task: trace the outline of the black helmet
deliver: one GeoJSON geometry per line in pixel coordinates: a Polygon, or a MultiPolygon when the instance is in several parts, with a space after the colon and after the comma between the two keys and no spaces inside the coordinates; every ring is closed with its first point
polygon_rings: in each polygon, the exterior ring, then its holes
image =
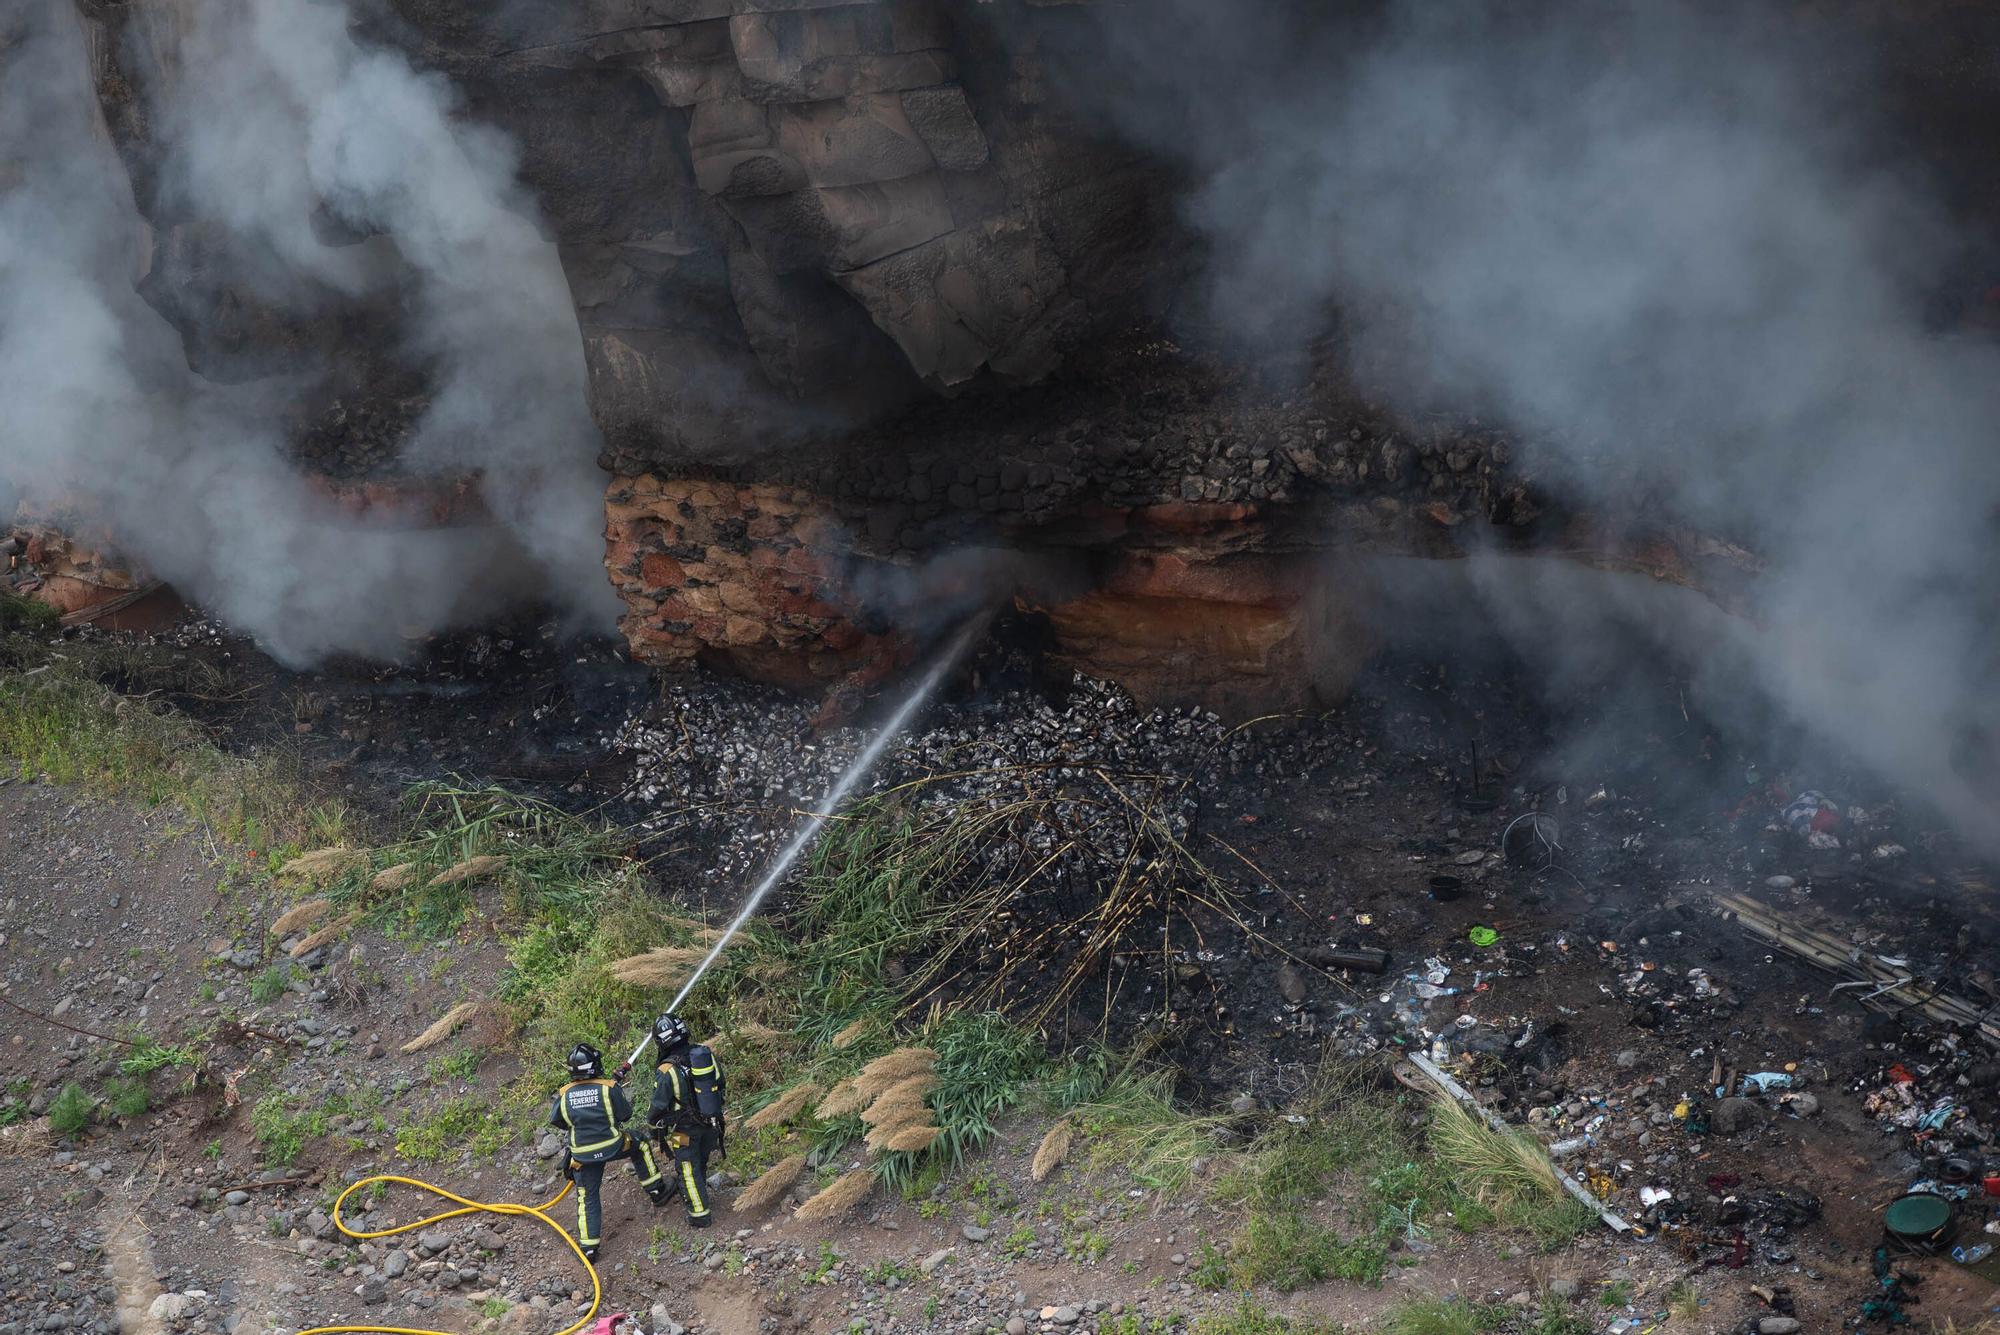
{"type": "Polygon", "coordinates": [[[664,1013],[654,1023],[652,1032],[655,1043],[662,1054],[670,1053],[688,1044],[690,1036],[686,1022],[673,1013],[664,1013]]]}
{"type": "Polygon", "coordinates": [[[598,1049],[587,1043],[580,1042],[570,1052],[566,1061],[567,1069],[572,1077],[579,1080],[598,1078],[603,1074],[602,1054],[598,1049]]]}

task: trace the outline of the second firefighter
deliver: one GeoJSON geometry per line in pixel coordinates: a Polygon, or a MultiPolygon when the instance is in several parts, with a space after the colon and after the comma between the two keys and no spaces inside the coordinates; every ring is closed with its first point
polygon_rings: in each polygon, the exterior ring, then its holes
{"type": "Polygon", "coordinates": [[[726,1131],[723,1103],[725,1083],[720,1064],[708,1047],[691,1044],[687,1025],[677,1015],[665,1014],[656,1021],[653,1033],[659,1064],[648,1119],[663,1148],[671,1151],[674,1162],[673,1184],[685,1199],[690,1226],[703,1229],[712,1223],[707,1163],[711,1154],[724,1148],[726,1131]]]}

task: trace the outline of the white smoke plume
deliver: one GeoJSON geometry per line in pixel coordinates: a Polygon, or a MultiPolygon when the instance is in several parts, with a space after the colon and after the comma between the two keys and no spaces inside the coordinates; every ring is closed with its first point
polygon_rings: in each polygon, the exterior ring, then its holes
{"type": "Polygon", "coordinates": [[[466,121],[448,83],[353,35],[346,6],[336,0],[198,0],[136,12],[126,39],[152,43],[140,66],[156,76],[140,93],[151,118],[161,200],[226,232],[262,262],[239,278],[257,300],[308,312],[328,294],[396,294],[411,344],[397,352],[431,369],[431,397],[400,457],[418,475],[480,474],[482,498],[500,524],[424,530],[356,521],[331,503],[285,457],[278,421],[293,381],[217,385],[191,372],[178,332],[136,294],[152,263],[153,238],[107,130],[93,86],[87,30],[67,0],[30,0],[0,23],[0,478],[33,503],[74,503],[103,522],[118,547],[281,658],[300,664],[337,651],[399,657],[413,634],[448,626],[528,596],[547,595],[579,619],[607,623],[615,604],[601,566],[602,491],[579,339],[565,281],[502,135],[466,121]],[[314,230],[315,213],[376,239],[364,245],[325,245],[314,230]]]}
{"type": "Polygon", "coordinates": [[[1706,623],[1731,643],[1688,643],[1685,618],[1656,628],[1664,645],[1700,664],[1744,664],[1789,711],[1994,842],[2000,701],[1987,686],[1997,657],[1993,575],[2000,566],[2000,350],[1990,338],[1926,328],[1926,288],[1959,241],[1907,146],[1898,146],[1865,54],[1840,42],[1841,8],[1639,0],[1603,4],[1427,3],[1344,10],[1310,4],[1219,6],[1193,1],[1102,12],[1115,79],[1099,79],[1104,111],[1186,171],[1185,217],[1206,242],[1209,313],[1262,348],[1298,346],[1337,309],[1363,380],[1407,407],[1447,406],[1502,419],[1531,441],[1541,482],[1567,488],[1566,500],[1739,540],[1766,559],[1748,619],[1706,623]]]}

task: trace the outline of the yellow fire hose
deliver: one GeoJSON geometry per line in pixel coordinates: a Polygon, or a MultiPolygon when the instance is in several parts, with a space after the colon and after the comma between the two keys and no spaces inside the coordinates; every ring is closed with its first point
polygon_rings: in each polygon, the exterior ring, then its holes
{"type": "MultiPolygon", "coordinates": [[[[575,1254],[591,1278],[593,1296],[587,1313],[554,1335],[572,1335],[594,1319],[602,1300],[601,1284],[596,1270],[566,1227],[546,1213],[562,1201],[574,1187],[567,1183],[557,1196],[538,1206],[509,1203],[476,1202],[419,1179],[380,1173],[351,1183],[335,1201],[330,1217],[342,1233],[357,1240],[377,1239],[415,1230],[456,1217],[482,1212],[514,1217],[530,1216],[549,1226],[575,1254]],[[457,1203],[458,1207],[409,1223],[370,1232],[357,1231],[342,1221],[341,1208],[352,1193],[376,1183],[393,1183],[416,1187],[457,1203]]],[[[375,1324],[317,1326],[297,1333],[300,1335],[454,1335],[427,1329],[375,1324]]]]}

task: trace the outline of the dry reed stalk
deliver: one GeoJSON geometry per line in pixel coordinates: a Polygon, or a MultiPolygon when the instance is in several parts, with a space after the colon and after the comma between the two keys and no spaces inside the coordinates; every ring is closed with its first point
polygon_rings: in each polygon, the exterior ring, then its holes
{"type": "Polygon", "coordinates": [[[854,1021],[838,1032],[830,1041],[830,1046],[837,1050],[843,1050],[851,1046],[865,1033],[869,1025],[869,1021],[865,1017],[854,1021]]]}
{"type": "Polygon", "coordinates": [[[416,878],[419,866],[414,862],[402,862],[380,870],[371,878],[370,889],[375,894],[393,894],[406,889],[416,878]]]}
{"type": "Polygon", "coordinates": [[[620,982],[635,986],[662,989],[679,986],[703,958],[704,952],[697,948],[661,946],[639,955],[615,961],[607,966],[612,977],[620,982]]]}
{"type": "Polygon", "coordinates": [[[456,1005],[419,1035],[401,1047],[400,1052],[408,1054],[426,1049],[444,1041],[471,1017],[478,1008],[478,1003],[467,1001],[456,1005]]]}
{"type": "Polygon", "coordinates": [[[936,1053],[926,1048],[900,1048],[867,1064],[856,1077],[857,1086],[871,1099],[900,1081],[913,1076],[930,1072],[935,1065],[936,1053]]]}
{"type": "Polygon", "coordinates": [[[886,1142],[886,1149],[892,1152],[915,1153],[928,1150],[942,1133],[936,1125],[911,1125],[899,1131],[886,1142]]]}
{"type": "Polygon", "coordinates": [[[297,904],[274,920],[270,928],[271,935],[280,939],[294,931],[319,922],[333,907],[331,899],[317,898],[297,904]]]}
{"type": "Polygon", "coordinates": [[[875,1124],[865,1137],[864,1142],[871,1152],[879,1153],[898,1135],[912,1127],[930,1125],[933,1121],[932,1111],[928,1106],[903,1104],[898,1106],[893,1115],[875,1124]]]}
{"type": "Polygon", "coordinates": [[[859,1112],[870,1102],[861,1091],[851,1076],[836,1083],[815,1110],[815,1117],[823,1121],[832,1120],[859,1112]]]}
{"type": "Polygon", "coordinates": [[[1031,1179],[1036,1182],[1041,1182],[1063,1162],[1072,1144],[1074,1133],[1073,1125],[1066,1118],[1052,1125],[1039,1144],[1031,1162],[1031,1179]]]}
{"type": "Polygon", "coordinates": [[[429,885],[434,888],[451,886],[466,881],[490,876],[506,867],[506,857],[499,855],[479,855],[452,865],[431,879],[429,885]]]}
{"type": "Polygon", "coordinates": [[[775,1100],[747,1118],[744,1124],[746,1129],[753,1131],[781,1124],[795,1116],[820,1094],[819,1087],[808,1082],[791,1087],[775,1100]]]}
{"type": "Polygon", "coordinates": [[[282,879],[296,879],[315,885],[327,883],[335,880],[366,860],[368,855],[365,851],[342,846],[323,849],[302,855],[283,864],[276,873],[282,879]]]}
{"type": "Polygon", "coordinates": [[[292,946],[289,952],[291,958],[298,959],[335,940],[358,922],[360,917],[359,913],[351,912],[318,929],[292,946]]]}
{"type": "Polygon", "coordinates": [[[747,1022],[739,1026],[734,1032],[734,1038],[742,1043],[760,1046],[767,1045],[783,1037],[779,1031],[761,1023],[747,1022]]]}
{"type": "Polygon", "coordinates": [[[889,1117],[891,1108],[901,1105],[923,1106],[938,1083],[934,1074],[926,1073],[907,1077],[880,1093],[862,1114],[863,1121],[872,1126],[889,1117]]]}
{"type": "Polygon", "coordinates": [[[732,1205],[733,1212],[745,1213],[763,1209],[777,1202],[787,1193],[803,1172],[807,1159],[806,1153],[798,1153],[783,1159],[762,1174],[737,1195],[732,1205]]]}
{"type": "Polygon", "coordinates": [[[874,1171],[864,1167],[849,1172],[809,1199],[795,1212],[794,1218],[802,1222],[809,1222],[838,1216],[860,1204],[871,1192],[875,1183],[874,1171]]]}

